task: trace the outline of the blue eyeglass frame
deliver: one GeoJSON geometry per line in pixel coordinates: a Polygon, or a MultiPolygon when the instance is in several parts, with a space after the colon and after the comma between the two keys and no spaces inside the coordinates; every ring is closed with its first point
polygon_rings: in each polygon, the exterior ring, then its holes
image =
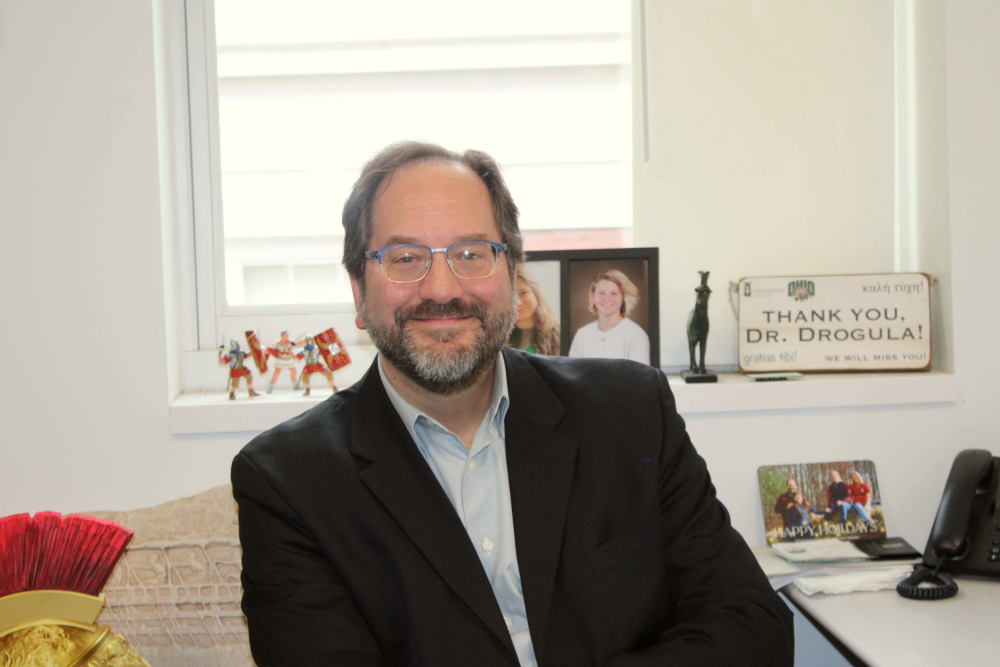
{"type": "Polygon", "coordinates": [[[364,251],[363,255],[364,259],[378,259],[380,268],[384,277],[391,282],[402,284],[417,282],[424,279],[429,273],[433,259],[433,254],[437,252],[443,252],[449,267],[454,275],[460,279],[471,280],[489,277],[494,273],[498,262],[500,253],[508,251],[509,247],[507,243],[499,243],[487,241],[460,241],[443,248],[433,248],[420,244],[401,244],[390,246],[374,251],[364,251]],[[418,247],[425,248],[431,253],[431,259],[427,262],[425,273],[420,278],[410,281],[395,281],[387,277],[382,261],[382,256],[386,251],[401,247],[418,247]],[[482,243],[492,246],[497,252],[497,260],[490,274],[485,276],[471,277],[461,276],[456,272],[447,252],[454,246],[482,243]]]}

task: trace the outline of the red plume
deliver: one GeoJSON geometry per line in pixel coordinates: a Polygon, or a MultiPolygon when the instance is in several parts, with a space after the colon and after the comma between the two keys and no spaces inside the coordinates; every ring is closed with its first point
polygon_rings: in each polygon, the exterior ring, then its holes
{"type": "Polygon", "coordinates": [[[68,590],[96,596],[102,591],[135,532],[118,524],[84,515],[69,515],[64,517],[54,512],[40,512],[31,517],[26,513],[0,518],[0,597],[29,590],[68,590]]]}

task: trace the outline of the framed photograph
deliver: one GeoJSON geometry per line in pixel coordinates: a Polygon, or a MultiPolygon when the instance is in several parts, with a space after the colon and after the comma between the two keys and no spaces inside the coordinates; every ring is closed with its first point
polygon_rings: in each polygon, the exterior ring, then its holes
{"type": "Polygon", "coordinates": [[[826,538],[838,538],[846,540],[884,539],[886,535],[885,520],[874,463],[869,460],[844,461],[763,466],[757,470],[767,543],[826,538]]]}
{"type": "Polygon", "coordinates": [[[527,260],[518,270],[516,289],[518,300],[518,323],[509,341],[510,346],[541,354],[576,357],[625,358],[659,367],[658,248],[653,248],[529,251],[527,260]]]}

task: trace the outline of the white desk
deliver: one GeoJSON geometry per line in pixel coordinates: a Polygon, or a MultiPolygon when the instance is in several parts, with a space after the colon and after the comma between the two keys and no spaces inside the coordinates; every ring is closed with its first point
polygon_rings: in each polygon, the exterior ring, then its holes
{"type": "Polygon", "coordinates": [[[806,596],[792,584],[781,591],[841,652],[852,664],[873,667],[940,667],[950,665],[997,665],[1000,659],[1000,581],[955,578],[960,590],[955,598],[938,601],[916,601],[903,598],[894,591],[806,596]]]}

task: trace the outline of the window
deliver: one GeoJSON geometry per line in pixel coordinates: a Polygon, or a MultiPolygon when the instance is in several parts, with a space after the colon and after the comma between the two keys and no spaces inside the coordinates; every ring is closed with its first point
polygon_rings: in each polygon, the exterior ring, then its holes
{"type": "MultiPolygon", "coordinates": [[[[379,148],[401,139],[425,139],[455,150],[478,148],[498,158],[519,209],[528,249],[631,246],[631,8],[629,3],[562,1],[541,3],[522,1],[497,6],[453,1],[368,3],[313,1],[275,4],[242,0],[216,0],[194,18],[204,18],[207,118],[217,109],[217,130],[210,121],[201,146],[194,130],[198,96],[192,91],[193,154],[219,152],[201,176],[214,181],[201,192],[213,194],[213,206],[196,207],[196,227],[212,227],[214,252],[199,251],[198,266],[213,261],[215,309],[224,316],[244,309],[293,304],[350,304],[350,283],[341,265],[343,203],[364,162],[379,148]]],[[[188,46],[193,70],[199,58],[188,46]]],[[[199,307],[199,320],[211,314],[199,307]]],[[[199,277],[199,296],[207,282],[199,277]]]]}
{"type": "Polygon", "coordinates": [[[347,3],[334,1],[186,0],[197,274],[197,326],[198,349],[215,350],[220,332],[260,327],[265,340],[282,328],[304,328],[288,317],[312,314],[336,325],[343,336],[354,328],[348,281],[340,265],[342,203],[363,162],[377,149],[400,138],[428,139],[453,149],[480,148],[498,157],[521,213],[528,249],[658,245],[664,258],[660,287],[663,363],[678,368],[688,359],[684,326],[697,270],[711,269],[713,331],[708,364],[733,368],[738,341],[725,286],[749,275],[925,270],[948,266],[946,181],[933,168],[945,162],[943,74],[933,67],[918,68],[918,55],[935,63],[940,8],[904,0],[851,3],[756,2],[739,9],[726,4],[576,1],[484,3],[347,3]]]}

